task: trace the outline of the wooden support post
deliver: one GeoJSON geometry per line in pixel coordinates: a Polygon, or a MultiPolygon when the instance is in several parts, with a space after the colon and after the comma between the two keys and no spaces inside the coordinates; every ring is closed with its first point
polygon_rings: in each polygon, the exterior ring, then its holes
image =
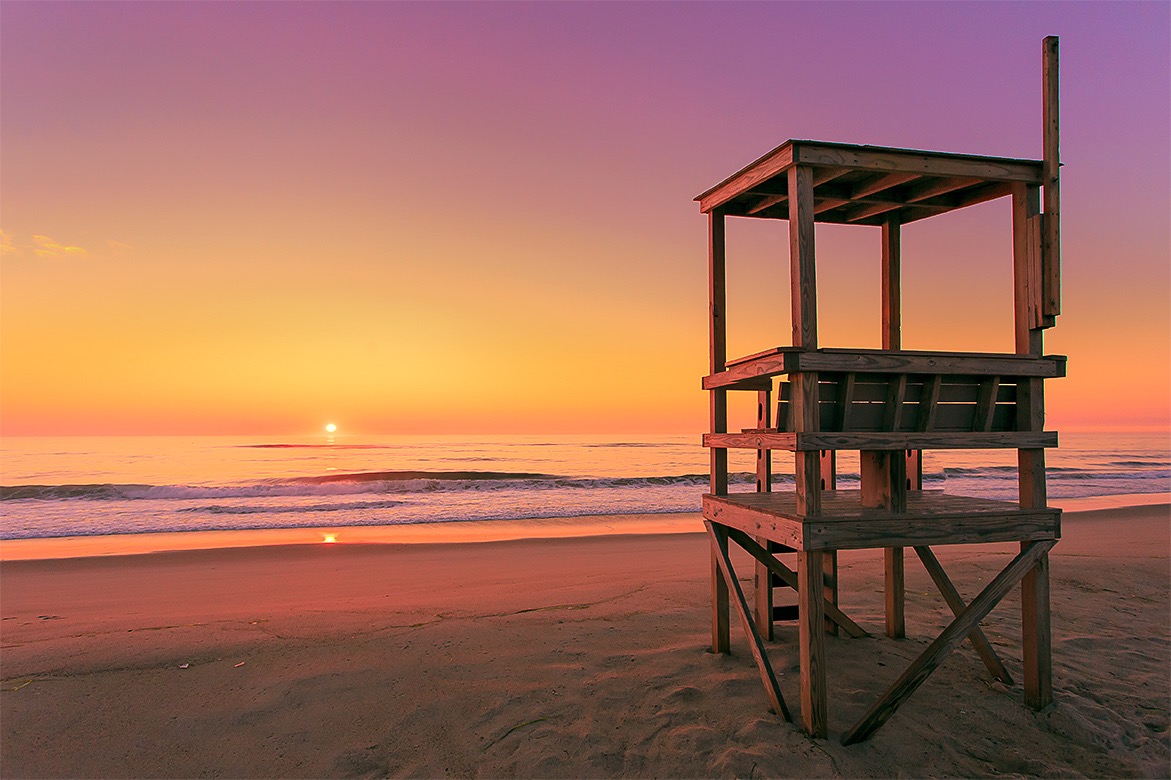
{"type": "MultiPolygon", "coordinates": [[[[722,211],[713,211],[709,216],[709,336],[711,373],[722,371],[726,365],[726,322],[725,317],[726,295],[726,260],[725,217],[722,211]]],[[[718,653],[730,653],[729,592],[719,566],[719,552],[713,545],[711,563],[712,616],[712,651],[718,653]]],[[[710,493],[724,496],[728,491],[728,462],[726,448],[710,448],[710,493]]],[[[710,391],[710,431],[714,433],[727,432],[727,390],[710,391]]]]}
{"type": "MultiPolygon", "coordinates": [[[[797,550],[798,567],[799,645],[802,719],[806,730],[813,737],[824,738],[828,733],[824,625],[824,561],[822,552],[797,550]]],[[[812,350],[818,348],[814,232],[813,172],[811,167],[796,165],[788,169],[791,304],[794,346],[812,350]]],[[[796,511],[805,517],[821,513],[821,474],[820,457],[817,451],[796,452],[796,511]]],[[[794,427],[797,432],[815,432],[819,430],[818,383],[816,373],[803,372],[791,375],[794,407],[794,427]]]]}
{"type": "MultiPolygon", "coordinates": [[[[1023,670],[1026,705],[1037,709],[1044,708],[1052,702],[1052,669],[1049,588],[1049,565],[1047,553],[1042,553],[1036,564],[1024,577],[1021,582],[1023,670]]],[[[1043,332],[1030,315],[1030,306],[1035,304],[1029,282],[1036,269],[1030,267],[1036,254],[1029,247],[1029,223],[1039,210],[1039,192],[1036,186],[1017,185],[1013,191],[1014,301],[1016,348],[1018,354],[1043,355],[1043,332]]],[[[1019,449],[1018,454],[1018,484],[1020,505],[1025,508],[1042,508],[1047,506],[1044,449],[1019,449]]],[[[1044,426],[1044,405],[1042,379],[1028,379],[1017,383],[1017,429],[1023,431],[1041,431],[1044,426]]],[[[1022,550],[1030,544],[1022,543],[1022,550]]]]}
{"type": "MultiPolygon", "coordinates": [[[[774,637],[774,623],[772,574],[762,562],[756,560],[754,568],[754,605],[758,630],[764,640],[771,641],[774,637]]],[[[771,492],[771,450],[759,449],[756,456],[757,492],[771,492]]],[[[756,425],[758,429],[770,428],[771,404],[771,390],[762,390],[757,392],[758,410],[756,425]]],[[[759,542],[767,547],[769,541],[762,537],[759,542]]]]}
{"type": "MultiPolygon", "coordinates": [[[[813,181],[811,168],[798,165],[788,170],[791,304],[793,345],[810,350],[818,348],[814,238],[813,181]]],[[[820,466],[818,453],[813,451],[795,453],[796,504],[798,513],[805,515],[820,515],[820,466]]],[[[819,428],[817,373],[803,372],[791,375],[792,402],[794,409],[794,429],[798,432],[816,432],[819,428]]]]}
{"type": "MultiPolygon", "coordinates": [[[[884,350],[901,350],[901,225],[893,215],[882,224],[881,278],[882,346],[884,350]]],[[[862,493],[864,506],[879,506],[897,511],[906,511],[905,461],[900,451],[898,459],[902,467],[891,470],[893,453],[861,452],[860,456],[862,467],[862,493]],[[891,482],[898,479],[897,487],[891,482]],[[871,472],[868,480],[867,471],[871,472]]],[[[904,550],[900,546],[884,549],[884,575],[886,632],[889,637],[900,638],[905,636],[904,550]]],[[[895,424],[899,423],[902,393],[905,389],[905,376],[902,387],[895,387],[897,396],[894,400],[900,408],[888,411],[895,424]]]]}
{"type": "Polygon", "coordinates": [[[823,587],[824,555],[819,551],[809,551],[799,550],[797,554],[798,563],[799,639],[801,706],[803,724],[806,732],[814,738],[825,738],[828,733],[828,696],[826,683],[823,587]]]}
{"type": "MultiPolygon", "coordinates": [[[[837,550],[833,549],[823,550],[822,557],[826,578],[823,583],[826,588],[826,604],[832,604],[837,605],[837,550]]],[[[823,491],[837,491],[837,450],[821,450],[821,487],[823,491]]],[[[826,619],[826,631],[830,634],[837,636],[837,624],[827,614],[826,619]]]]}

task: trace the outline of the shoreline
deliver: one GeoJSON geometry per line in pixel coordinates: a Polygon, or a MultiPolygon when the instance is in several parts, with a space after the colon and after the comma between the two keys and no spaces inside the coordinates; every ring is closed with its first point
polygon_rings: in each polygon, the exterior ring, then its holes
{"type": "MultiPolygon", "coordinates": [[[[0,562],[149,554],[175,551],[322,544],[331,536],[336,544],[460,544],[538,539],[559,539],[598,536],[702,533],[702,517],[698,511],[679,513],[584,516],[360,526],[319,526],[291,528],[191,531],[0,540],[0,562]]],[[[1171,504],[1171,493],[1113,495],[1051,500],[1049,505],[1061,508],[1067,514],[1171,504]]]]}

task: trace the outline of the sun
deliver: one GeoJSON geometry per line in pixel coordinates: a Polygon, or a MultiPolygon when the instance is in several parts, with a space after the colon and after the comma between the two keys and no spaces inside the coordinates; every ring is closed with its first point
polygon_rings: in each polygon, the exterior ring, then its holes
{"type": "Polygon", "coordinates": [[[333,423],[327,423],[324,427],[325,431],[332,434],[337,431],[337,426],[333,423]]]}

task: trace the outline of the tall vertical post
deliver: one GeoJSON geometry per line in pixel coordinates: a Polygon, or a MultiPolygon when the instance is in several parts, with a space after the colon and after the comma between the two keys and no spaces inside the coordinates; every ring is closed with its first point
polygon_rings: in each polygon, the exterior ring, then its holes
{"type": "MultiPolygon", "coordinates": [[[[755,609],[758,630],[764,640],[773,640],[774,632],[772,572],[760,561],[755,561],[754,575],[755,609]]],[[[756,482],[757,492],[771,492],[771,449],[758,449],[756,459],[756,482]]],[[[757,394],[758,407],[756,424],[758,429],[766,429],[770,427],[771,410],[771,390],[759,390],[757,394]]],[[[769,540],[763,536],[757,538],[757,542],[768,551],[770,546],[769,540]]]]}
{"type": "Polygon", "coordinates": [[[1044,217],[1041,252],[1042,262],[1041,287],[1041,314],[1045,318],[1044,326],[1052,326],[1054,317],[1061,313],[1060,212],[1059,91],[1059,46],[1057,36],[1049,36],[1043,40],[1043,85],[1044,95],[1043,122],[1044,126],[1043,155],[1044,217]]]}
{"type": "MultiPolygon", "coordinates": [[[[709,214],[709,323],[710,369],[712,375],[726,368],[726,322],[725,318],[726,296],[726,259],[725,216],[722,211],[714,210],[709,214]]],[[[718,563],[719,553],[712,541],[711,560],[712,621],[712,651],[716,653],[730,653],[729,592],[718,563]]],[[[726,448],[714,448],[710,449],[710,493],[724,496],[728,491],[728,461],[726,448]]],[[[727,432],[727,391],[722,389],[709,391],[710,405],[710,431],[714,433],[727,432]]]]}
{"type": "MultiPolygon", "coordinates": [[[[824,564],[822,551],[797,550],[800,678],[802,720],[806,731],[813,737],[824,738],[828,734],[824,615],[824,564]]],[[[813,172],[810,167],[795,164],[787,173],[789,212],[791,299],[793,345],[808,350],[818,349],[815,272],[813,172]]],[[[821,513],[821,467],[819,451],[799,451],[795,453],[796,512],[804,517],[821,513]]],[[[818,378],[816,373],[800,372],[791,376],[792,400],[794,407],[794,429],[798,432],[814,432],[819,430],[818,378]]]]}
{"type": "MultiPolygon", "coordinates": [[[[1038,710],[1052,702],[1052,669],[1049,600],[1049,561],[1046,553],[1022,580],[1022,638],[1025,703],[1038,710]]],[[[1035,185],[1020,184],[1013,188],[1014,297],[1016,348],[1018,354],[1043,355],[1043,331],[1035,323],[1030,313],[1036,301],[1029,282],[1036,280],[1040,253],[1032,243],[1040,241],[1039,231],[1030,229],[1032,221],[1038,219],[1040,192],[1035,185]]],[[[1019,449],[1018,454],[1019,503],[1023,508],[1042,508],[1047,505],[1044,449],[1019,449]]],[[[1032,378],[1019,383],[1017,394],[1017,429],[1024,431],[1038,431],[1044,428],[1043,379],[1032,378]]]]}
{"type": "MultiPolygon", "coordinates": [[[[901,350],[901,225],[896,217],[890,217],[882,224],[881,279],[881,337],[883,350],[901,350]]],[[[880,507],[897,511],[906,509],[906,467],[905,452],[897,451],[862,451],[860,455],[863,505],[880,507]]],[[[905,600],[904,549],[900,547],[884,548],[885,630],[889,637],[900,638],[905,636],[905,600]]]]}

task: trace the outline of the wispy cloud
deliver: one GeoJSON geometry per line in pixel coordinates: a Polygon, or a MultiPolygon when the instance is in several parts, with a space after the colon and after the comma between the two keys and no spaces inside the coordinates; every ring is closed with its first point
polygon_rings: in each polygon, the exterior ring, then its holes
{"type": "Polygon", "coordinates": [[[22,255],[22,250],[13,243],[11,235],[0,229],[0,256],[11,255],[22,255]]]}
{"type": "Polygon", "coordinates": [[[79,246],[62,244],[45,235],[33,235],[34,253],[39,257],[50,258],[61,258],[65,257],[78,258],[84,258],[90,254],[87,250],[79,246]]]}

